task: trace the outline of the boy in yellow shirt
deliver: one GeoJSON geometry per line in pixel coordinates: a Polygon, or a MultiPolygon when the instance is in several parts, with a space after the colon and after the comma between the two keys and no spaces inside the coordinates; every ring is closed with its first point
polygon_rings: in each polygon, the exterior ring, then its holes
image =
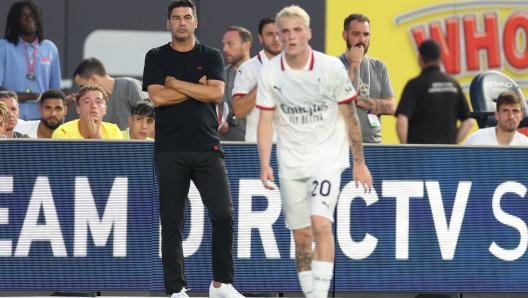
{"type": "Polygon", "coordinates": [[[106,112],[107,108],[108,94],[99,86],[87,85],[82,87],[76,97],[76,109],[81,118],[66,123],[57,128],[51,138],[68,139],[123,139],[121,132],[116,124],[109,123],[101,121],[106,112]]]}

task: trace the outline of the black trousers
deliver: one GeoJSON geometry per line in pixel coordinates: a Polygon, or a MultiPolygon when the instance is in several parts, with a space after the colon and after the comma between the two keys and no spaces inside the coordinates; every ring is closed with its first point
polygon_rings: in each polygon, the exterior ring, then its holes
{"type": "Polygon", "coordinates": [[[182,246],[182,236],[186,212],[187,199],[191,179],[201,195],[202,203],[206,206],[212,226],[212,258],[213,280],[224,283],[233,283],[234,277],[233,243],[234,239],[234,213],[224,160],[224,153],[220,151],[174,151],[155,153],[155,159],[156,172],[159,186],[160,213],[162,232],[162,260],[166,293],[170,294],[180,292],[182,288],[187,286],[184,271],[184,258],[182,246]]]}

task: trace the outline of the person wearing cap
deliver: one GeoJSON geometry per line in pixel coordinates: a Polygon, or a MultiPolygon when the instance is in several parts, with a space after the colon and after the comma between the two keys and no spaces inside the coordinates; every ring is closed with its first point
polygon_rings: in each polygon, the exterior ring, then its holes
{"type": "Polygon", "coordinates": [[[398,136],[402,144],[457,144],[463,140],[473,125],[473,121],[469,116],[469,105],[463,92],[457,81],[447,75],[440,70],[441,56],[441,47],[435,40],[427,39],[419,47],[418,62],[422,70],[419,76],[410,80],[406,85],[403,92],[395,114],[397,121],[396,127],[398,136]],[[462,123],[457,127],[458,119],[462,123]]]}

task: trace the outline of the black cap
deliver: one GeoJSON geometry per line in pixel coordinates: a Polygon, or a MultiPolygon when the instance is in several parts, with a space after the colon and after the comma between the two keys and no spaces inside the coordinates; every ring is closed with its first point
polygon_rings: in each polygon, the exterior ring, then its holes
{"type": "Polygon", "coordinates": [[[426,39],[419,47],[419,52],[421,56],[427,59],[432,60],[436,60],[440,58],[441,56],[441,50],[440,46],[438,42],[432,39],[426,39]]]}

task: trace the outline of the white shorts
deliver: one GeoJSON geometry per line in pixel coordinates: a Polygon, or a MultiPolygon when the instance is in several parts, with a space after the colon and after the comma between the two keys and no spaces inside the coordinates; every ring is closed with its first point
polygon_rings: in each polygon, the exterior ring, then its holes
{"type": "Polygon", "coordinates": [[[280,189],[282,204],[285,220],[285,224],[288,229],[295,230],[311,226],[311,215],[316,215],[324,217],[328,219],[332,222],[334,221],[334,213],[339,194],[341,177],[342,170],[337,170],[315,175],[307,179],[297,180],[280,179],[280,189]]]}

